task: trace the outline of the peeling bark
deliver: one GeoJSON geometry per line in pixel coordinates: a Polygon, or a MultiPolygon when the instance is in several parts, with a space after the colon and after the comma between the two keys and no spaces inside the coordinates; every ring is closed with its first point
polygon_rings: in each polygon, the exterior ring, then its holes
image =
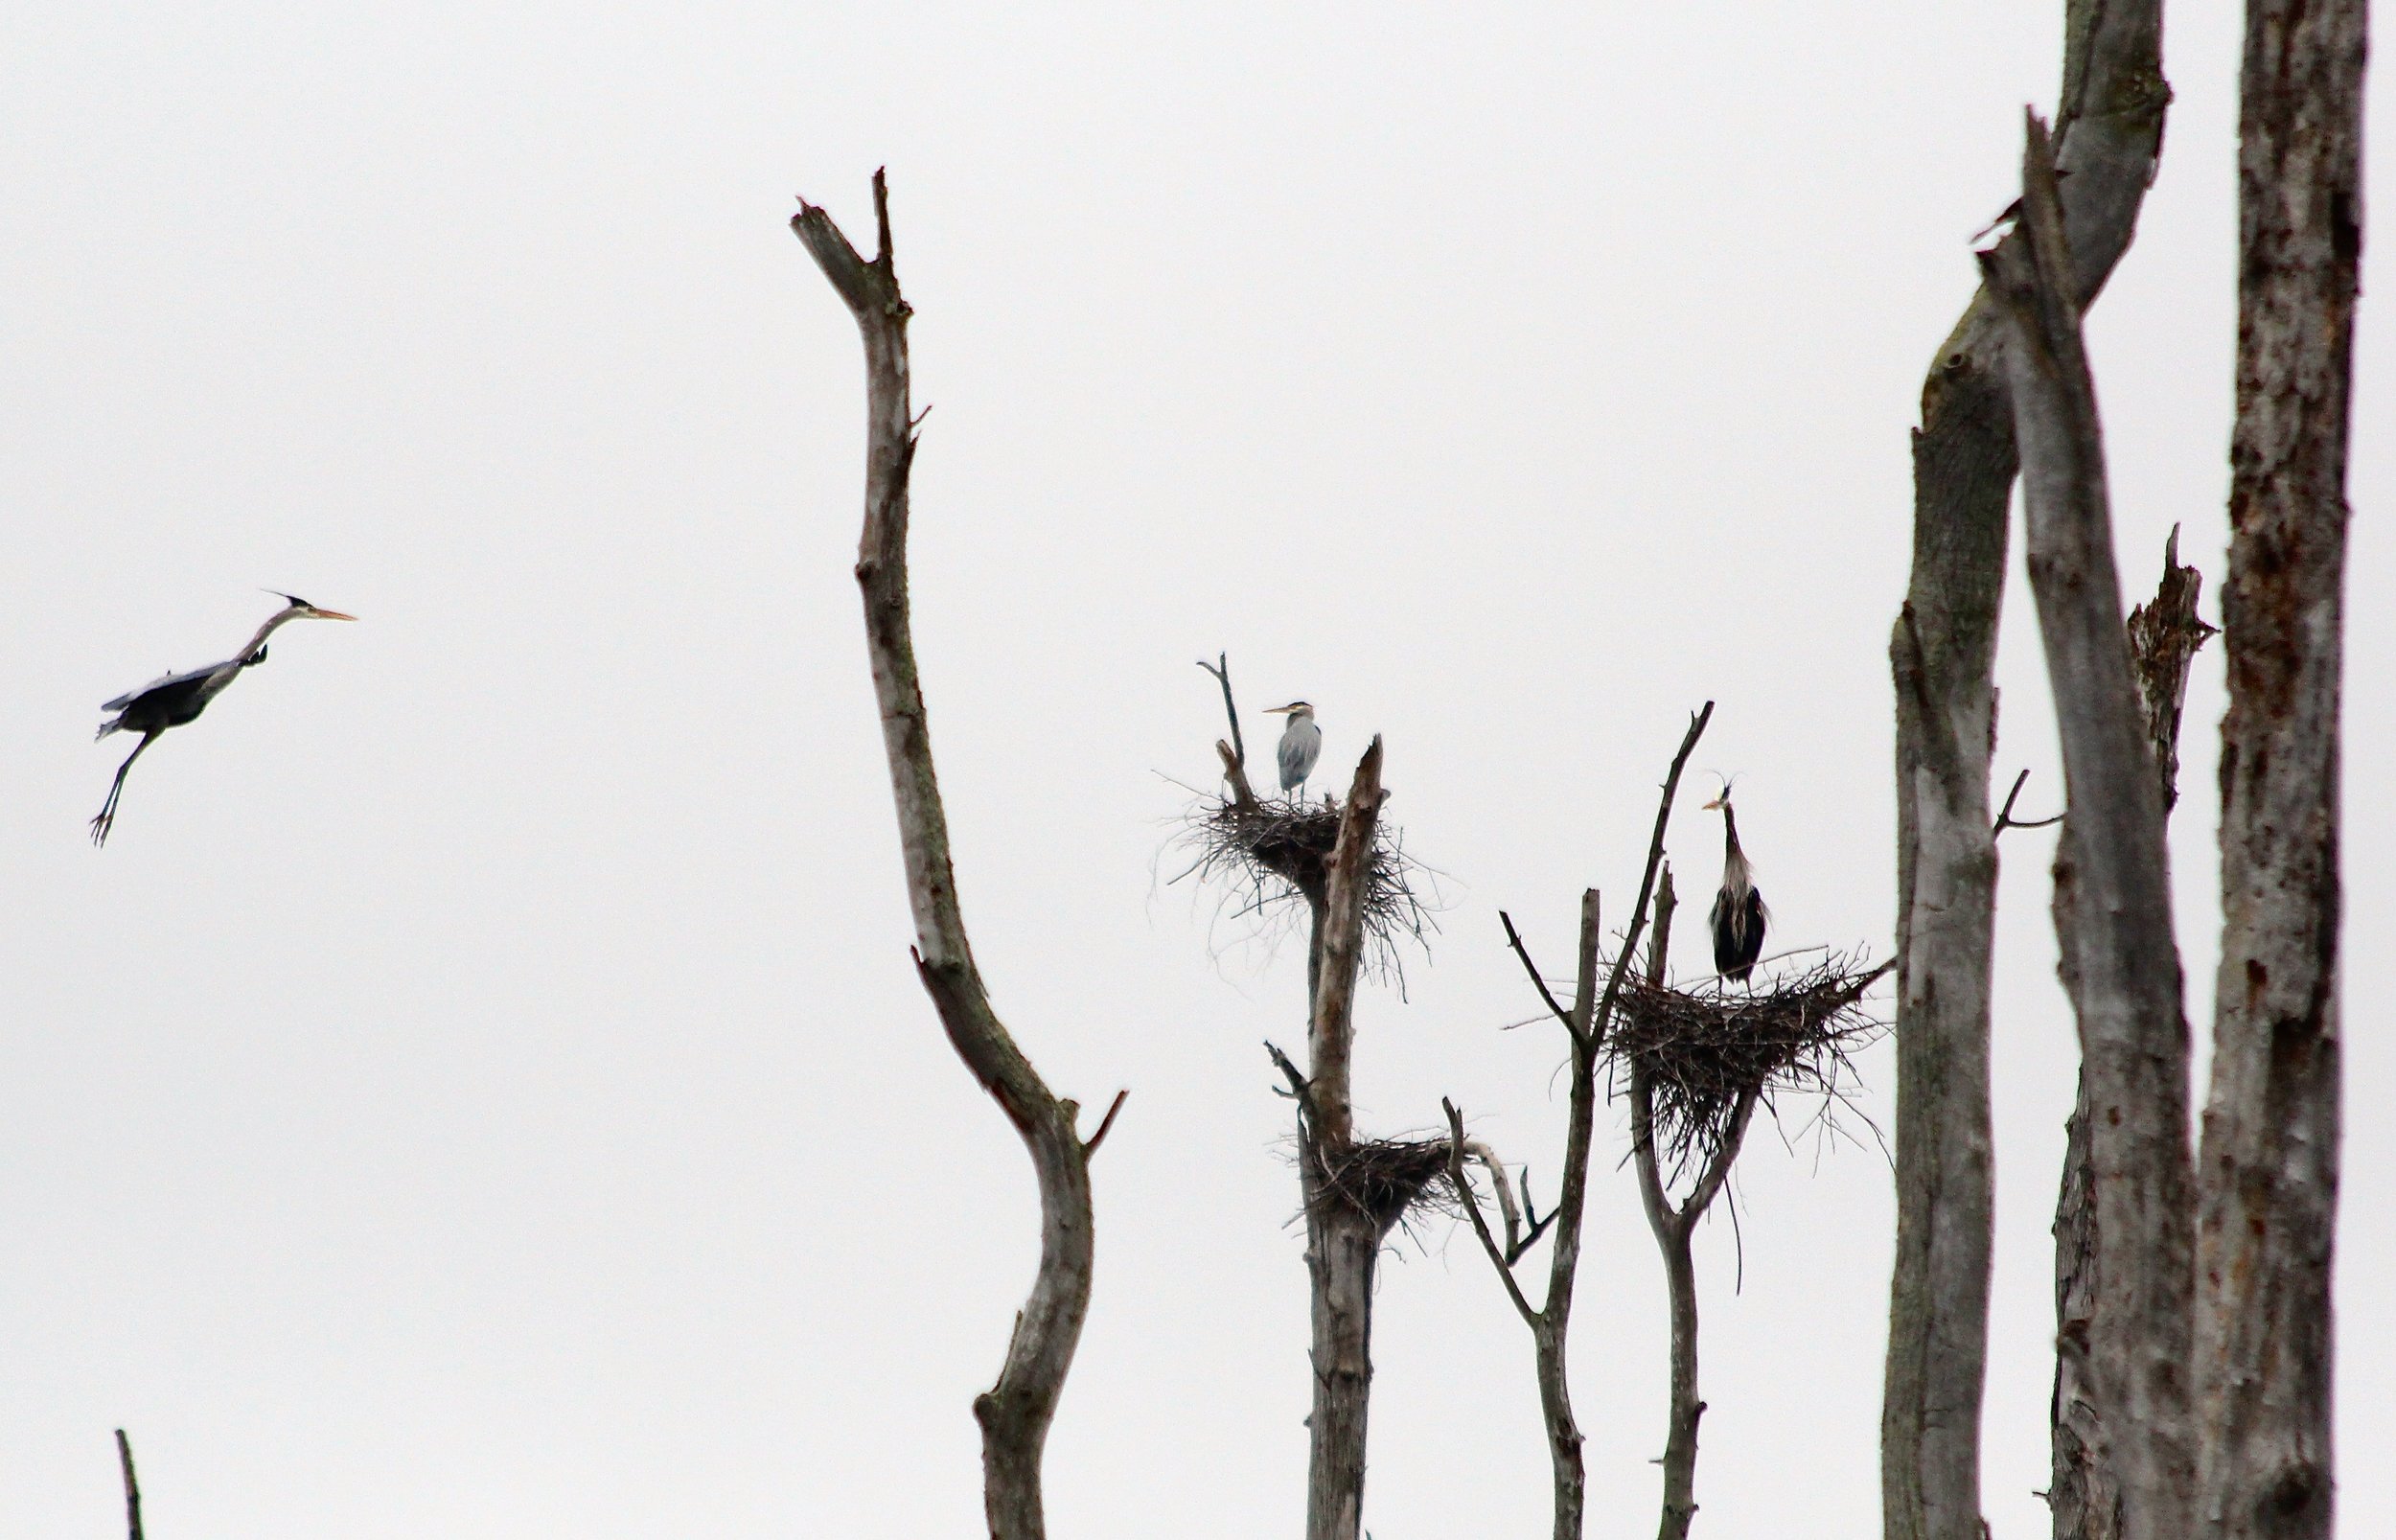
{"type": "Polygon", "coordinates": [[[864,260],[822,210],[803,204],[792,227],[858,321],[867,366],[868,434],[865,512],[856,574],[864,604],[869,657],[896,805],[909,897],[916,928],[915,965],[954,1049],[1018,1131],[1034,1163],[1042,1212],[1041,1254],[1033,1287],[1016,1322],[999,1380],[973,1404],[983,1437],[986,1520],[992,1540],[1042,1540],[1046,1530],[1040,1471],[1045,1440],[1088,1311],[1094,1253],[1089,1161],[1115,1114],[1086,1144],[1077,1135],[1077,1104],[1053,1095],[996,1016],[970,951],[959,904],[911,639],[907,573],[910,471],[915,448],[905,326],[911,313],[895,277],[885,179],[878,172],[873,184],[878,240],[876,258],[864,260]]]}
{"type": "Polygon", "coordinates": [[[2250,0],[2242,82],[2240,177],[2240,316],[2229,508],[2232,537],[2223,603],[2229,704],[2223,727],[2221,856],[2223,916],[2212,1069],[2200,1163],[2196,1377],[2202,1448],[2198,1519],[2208,1537],[2327,1537],[2334,1523],[2332,1261],[2340,1138],[2338,1001],[2341,652],[2352,337],[2361,242],[2361,86],[2367,22],[2365,0],[2250,0]]]}
{"type": "MultiPolygon", "coordinates": [[[[1942,346],[1923,388],[1921,425],[1913,435],[1915,518],[1912,575],[1890,646],[1898,728],[1898,1230],[1882,1421],[1883,1530],[1889,1540],[1980,1540],[1978,1457],[1993,1229],[1988,1041],[1996,861],[1988,781],[1995,721],[1994,653],[2004,572],[2008,494],[2017,463],[2001,353],[2002,323],[1984,289],[1942,346]]],[[[2072,174],[2064,197],[2078,306],[2090,304],[2130,241],[2159,148],[2170,93],[2160,71],[2160,0],[2070,0],[2059,142],[2072,174]]]]}

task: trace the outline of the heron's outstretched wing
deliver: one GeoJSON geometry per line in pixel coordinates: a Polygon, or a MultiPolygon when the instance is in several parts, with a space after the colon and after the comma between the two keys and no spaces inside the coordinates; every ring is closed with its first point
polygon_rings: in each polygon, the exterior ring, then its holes
{"type": "Polygon", "coordinates": [[[104,711],[120,711],[144,696],[160,689],[201,679],[237,665],[240,660],[234,659],[217,662],[197,669],[163,676],[106,702],[100,708],[104,711]]]}

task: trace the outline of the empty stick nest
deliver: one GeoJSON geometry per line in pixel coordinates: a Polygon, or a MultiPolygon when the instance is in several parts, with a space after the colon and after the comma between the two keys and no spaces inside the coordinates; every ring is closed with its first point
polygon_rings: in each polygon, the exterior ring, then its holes
{"type": "Polygon", "coordinates": [[[1366,1213],[1383,1233],[1412,1214],[1426,1212],[1458,1212],[1454,1192],[1447,1181],[1451,1144],[1445,1137],[1361,1140],[1330,1155],[1311,1190],[1316,1205],[1339,1205],[1366,1213]]]}

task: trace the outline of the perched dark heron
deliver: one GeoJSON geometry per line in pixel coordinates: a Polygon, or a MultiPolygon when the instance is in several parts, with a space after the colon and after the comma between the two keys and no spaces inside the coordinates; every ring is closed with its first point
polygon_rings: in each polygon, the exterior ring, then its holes
{"type": "Polygon", "coordinates": [[[266,620],[234,657],[200,669],[170,675],[107,701],[102,709],[119,714],[100,726],[98,738],[121,731],[140,732],[142,740],[117,771],[104,809],[90,823],[94,844],[104,844],[111,829],[125,780],[135,760],[167,729],[191,723],[245,669],[263,662],[267,655],[266,639],[282,625],[297,619],[356,620],[352,615],[318,608],[293,595],[284,594],[288,606],[266,620]]]}
{"type": "Polygon", "coordinates": [[[1730,789],[1726,783],[1720,796],[1703,805],[1708,810],[1719,810],[1724,816],[1726,843],[1723,877],[1709,916],[1717,973],[1725,978],[1745,981],[1762,954],[1769,912],[1752,879],[1751,867],[1743,854],[1737,832],[1730,789]]]}
{"type": "Polygon", "coordinates": [[[1280,707],[1267,709],[1267,714],[1286,714],[1287,724],[1279,745],[1279,770],[1280,788],[1285,797],[1295,789],[1302,790],[1322,752],[1322,733],[1314,719],[1314,708],[1302,700],[1280,707]]]}

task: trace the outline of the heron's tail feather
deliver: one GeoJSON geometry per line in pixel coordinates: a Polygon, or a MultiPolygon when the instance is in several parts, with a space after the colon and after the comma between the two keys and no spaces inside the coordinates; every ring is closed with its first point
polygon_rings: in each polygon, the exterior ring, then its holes
{"type": "Polygon", "coordinates": [[[113,733],[124,730],[124,724],[120,717],[104,723],[98,730],[95,742],[113,733]]]}

